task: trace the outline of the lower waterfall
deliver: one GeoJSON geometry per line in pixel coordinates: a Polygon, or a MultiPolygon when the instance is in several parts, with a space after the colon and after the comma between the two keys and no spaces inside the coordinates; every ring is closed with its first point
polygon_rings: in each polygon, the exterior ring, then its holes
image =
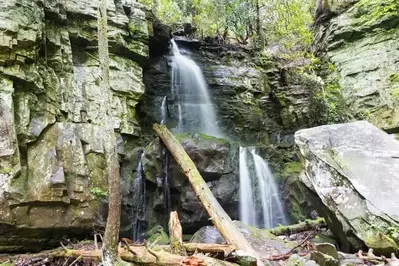
{"type": "Polygon", "coordinates": [[[240,147],[239,165],[240,169],[240,194],[239,215],[242,222],[261,228],[271,228],[279,224],[287,224],[287,220],[284,211],[283,205],[280,198],[277,183],[269,167],[268,163],[257,154],[254,148],[240,147]]]}

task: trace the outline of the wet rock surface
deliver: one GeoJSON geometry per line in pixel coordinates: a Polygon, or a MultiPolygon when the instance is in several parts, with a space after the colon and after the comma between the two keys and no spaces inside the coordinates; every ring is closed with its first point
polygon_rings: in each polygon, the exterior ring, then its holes
{"type": "Polygon", "coordinates": [[[397,237],[399,217],[398,193],[397,188],[399,184],[399,161],[397,160],[399,148],[399,142],[389,135],[365,121],[350,123],[324,126],[298,131],[294,137],[304,159],[305,170],[301,177],[303,182],[312,192],[317,194],[318,202],[318,211],[326,220],[329,227],[339,240],[342,250],[346,251],[361,248],[363,244],[373,249],[378,253],[390,253],[398,250],[399,241],[397,237]]]}
{"type": "MultiPolygon", "coordinates": [[[[176,136],[179,141],[195,164],[214,195],[222,206],[231,217],[237,217],[238,201],[238,146],[224,139],[208,136],[203,134],[191,133],[183,133],[176,136]]],[[[169,185],[171,189],[172,208],[177,208],[180,220],[185,233],[193,233],[203,226],[210,224],[209,218],[205,210],[192,189],[190,184],[178,165],[172,159],[168,173],[169,185]]],[[[161,187],[162,183],[161,179],[165,176],[164,168],[162,164],[161,150],[158,138],[145,148],[142,160],[143,168],[146,179],[150,182],[156,184],[161,187]]],[[[165,217],[163,218],[157,218],[159,224],[169,216],[165,214],[165,204],[161,188],[148,195],[150,197],[149,202],[154,202],[148,206],[149,210],[148,217],[165,217]],[[158,214],[154,215],[154,209],[158,214]]],[[[150,223],[156,222],[151,219],[150,223]]]]}

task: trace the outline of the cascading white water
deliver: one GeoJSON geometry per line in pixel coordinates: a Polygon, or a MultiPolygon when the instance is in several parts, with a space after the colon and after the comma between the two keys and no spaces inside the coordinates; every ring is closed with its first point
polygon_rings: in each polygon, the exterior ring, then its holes
{"type": "Polygon", "coordinates": [[[165,124],[166,122],[166,118],[167,108],[166,103],[167,105],[166,100],[167,102],[167,97],[166,95],[163,99],[161,106],[161,124],[165,124]]]}
{"type": "Polygon", "coordinates": [[[132,230],[133,228],[132,239],[135,241],[144,241],[144,234],[146,227],[146,219],[145,215],[146,211],[146,187],[145,180],[143,174],[142,162],[143,154],[139,154],[139,161],[136,170],[136,175],[133,181],[133,197],[132,201],[134,202],[133,209],[133,217],[132,230]]]}
{"type": "Polygon", "coordinates": [[[217,124],[216,115],[209,94],[205,79],[201,70],[195,62],[186,56],[181,54],[175,41],[171,39],[173,56],[172,59],[172,71],[171,75],[172,79],[172,92],[176,100],[177,106],[181,106],[178,112],[179,118],[178,117],[179,125],[178,130],[181,132],[200,132],[208,135],[217,136],[221,136],[219,128],[217,124]]]}
{"type": "Polygon", "coordinates": [[[178,104],[178,131],[182,131],[182,126],[183,122],[182,117],[182,111],[181,106],[182,105],[178,104]]]}
{"type": "Polygon", "coordinates": [[[253,197],[252,188],[252,182],[251,177],[249,173],[249,168],[247,162],[248,162],[247,157],[247,149],[240,147],[239,152],[240,190],[239,191],[240,205],[239,212],[240,220],[246,224],[251,224],[249,225],[257,226],[256,221],[256,214],[253,197]]]}
{"type": "Polygon", "coordinates": [[[257,154],[254,148],[244,148],[240,147],[240,160],[239,164],[240,170],[240,220],[251,225],[264,228],[270,228],[275,226],[278,224],[287,224],[287,220],[284,211],[282,203],[279,196],[279,192],[276,181],[268,165],[268,163],[257,154]]]}

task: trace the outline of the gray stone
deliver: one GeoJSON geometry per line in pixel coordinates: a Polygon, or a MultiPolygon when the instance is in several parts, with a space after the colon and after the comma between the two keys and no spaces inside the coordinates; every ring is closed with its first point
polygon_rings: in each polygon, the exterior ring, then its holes
{"type": "Polygon", "coordinates": [[[365,121],[361,121],[352,123],[323,126],[298,131],[295,135],[296,142],[304,159],[305,171],[301,177],[304,184],[311,190],[317,194],[319,201],[315,201],[319,210],[319,214],[325,217],[330,228],[340,241],[343,250],[347,250],[351,247],[360,248],[359,240],[379,253],[388,253],[398,250],[399,243],[394,237],[395,228],[398,228],[399,216],[399,204],[397,200],[399,196],[397,189],[399,185],[399,162],[397,158],[399,154],[399,142],[389,135],[365,121]]]}
{"type": "Polygon", "coordinates": [[[298,256],[298,255],[295,254],[291,256],[290,257],[285,265],[290,266],[315,266],[320,265],[315,262],[316,261],[306,259],[306,258],[298,256]]]}
{"type": "Polygon", "coordinates": [[[337,260],[339,260],[339,256],[335,247],[335,246],[329,243],[318,243],[320,244],[315,244],[315,247],[317,251],[330,256],[337,260]]]}
{"type": "Polygon", "coordinates": [[[318,264],[321,266],[339,266],[339,260],[333,257],[321,252],[315,251],[314,250],[311,254],[311,260],[313,260],[318,264]]]}

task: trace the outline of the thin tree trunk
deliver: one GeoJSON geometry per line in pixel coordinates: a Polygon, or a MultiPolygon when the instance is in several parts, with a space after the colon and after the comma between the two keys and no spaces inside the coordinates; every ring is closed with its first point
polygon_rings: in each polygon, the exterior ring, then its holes
{"type": "Polygon", "coordinates": [[[255,257],[258,261],[258,265],[263,265],[257,252],[253,249],[245,238],[233,223],[230,218],[216,199],[207,185],[201,176],[194,163],[187,154],[184,149],[176,139],[166,127],[158,124],[154,124],[153,127],[173,156],[175,160],[179,165],[188,179],[201,202],[208,213],[214,225],[220,232],[228,244],[235,246],[237,249],[242,251],[248,255],[255,257]]]}
{"type": "Polygon", "coordinates": [[[118,251],[121,204],[120,192],[119,163],[116,148],[116,140],[114,132],[110,109],[112,98],[112,94],[110,90],[109,61],[108,41],[107,30],[107,0],[100,0],[98,10],[98,49],[102,80],[100,86],[102,95],[98,97],[104,101],[100,104],[99,113],[103,120],[104,135],[103,144],[106,160],[108,180],[108,215],[104,237],[104,241],[102,250],[103,258],[103,265],[108,266],[118,265],[120,261],[118,251]]]}

